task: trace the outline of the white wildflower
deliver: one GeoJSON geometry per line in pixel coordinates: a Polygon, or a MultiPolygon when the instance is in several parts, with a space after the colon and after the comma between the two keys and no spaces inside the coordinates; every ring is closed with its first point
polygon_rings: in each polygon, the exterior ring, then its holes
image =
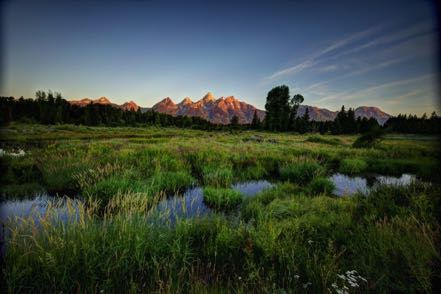
{"type": "Polygon", "coordinates": [[[337,278],[339,278],[341,282],[335,282],[331,285],[335,292],[339,294],[345,294],[349,293],[349,287],[354,288],[359,288],[360,286],[360,281],[367,283],[366,279],[360,275],[358,273],[356,270],[349,270],[342,274],[337,274],[337,278]]]}
{"type": "Polygon", "coordinates": [[[312,283],[310,282],[306,282],[308,283],[303,284],[303,288],[305,289],[312,285],[312,283]]]}

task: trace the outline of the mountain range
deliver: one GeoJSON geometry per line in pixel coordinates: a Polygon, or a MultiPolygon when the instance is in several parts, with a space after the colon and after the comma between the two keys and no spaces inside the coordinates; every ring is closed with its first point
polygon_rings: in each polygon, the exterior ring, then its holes
{"type": "Polygon", "coordinates": [[[265,111],[258,109],[251,105],[237,99],[234,96],[222,97],[216,99],[213,94],[209,92],[201,99],[195,102],[194,102],[188,97],[184,98],[180,103],[176,104],[168,97],[156,104],[151,108],[155,111],[165,113],[175,116],[181,115],[184,116],[197,116],[208,120],[211,122],[219,124],[229,124],[234,115],[239,118],[239,123],[244,124],[252,122],[255,110],[261,121],[265,115],[265,111]]]}
{"type": "Polygon", "coordinates": [[[73,105],[84,106],[88,105],[89,104],[93,104],[110,105],[114,107],[120,108],[127,111],[137,111],[140,107],[133,101],[125,102],[124,104],[120,105],[111,102],[108,98],[104,96],[94,100],[88,98],[84,98],[80,100],[69,100],[68,102],[73,105]]]}
{"type": "MultiPolygon", "coordinates": [[[[197,116],[208,120],[213,123],[222,124],[229,124],[234,115],[239,118],[239,123],[244,124],[251,123],[255,111],[261,120],[265,117],[265,111],[258,109],[252,105],[231,96],[216,98],[212,93],[208,92],[203,98],[197,101],[193,102],[189,97],[185,97],[181,102],[175,103],[172,99],[168,97],[157,103],[150,108],[138,106],[135,102],[130,101],[120,105],[115,104],[105,97],[101,97],[94,100],[87,98],[79,100],[71,100],[70,103],[74,105],[84,106],[90,104],[98,104],[109,105],[120,108],[124,110],[137,111],[139,109],[143,112],[151,110],[175,116],[197,116]]],[[[306,108],[308,108],[311,120],[322,121],[334,120],[338,112],[312,106],[304,105],[300,105],[298,112],[298,116],[302,116],[305,112],[306,108]]],[[[362,106],[355,109],[355,117],[375,118],[382,126],[391,116],[377,107],[362,106]]]]}

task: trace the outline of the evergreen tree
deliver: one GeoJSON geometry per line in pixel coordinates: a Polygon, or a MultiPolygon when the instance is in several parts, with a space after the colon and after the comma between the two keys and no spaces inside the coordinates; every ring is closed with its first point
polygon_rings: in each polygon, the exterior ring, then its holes
{"type": "Polygon", "coordinates": [[[254,113],[251,125],[252,130],[253,129],[259,129],[260,127],[260,120],[257,114],[257,110],[255,110],[254,113]]]}
{"type": "Polygon", "coordinates": [[[292,130],[296,130],[297,126],[296,127],[296,122],[298,109],[301,103],[303,103],[304,99],[304,98],[301,94],[297,94],[293,96],[290,102],[290,106],[291,110],[290,109],[289,124],[289,129],[292,130]]]}
{"type": "Polygon", "coordinates": [[[238,116],[235,115],[231,118],[230,125],[233,129],[237,129],[239,125],[239,120],[238,116]]]}
{"type": "Polygon", "coordinates": [[[344,128],[344,132],[348,134],[351,134],[356,133],[357,129],[356,126],[355,113],[353,109],[351,108],[349,108],[348,112],[347,112],[345,124],[344,128]]]}
{"type": "Polygon", "coordinates": [[[305,112],[303,116],[303,120],[307,122],[309,122],[310,118],[309,113],[309,109],[307,106],[305,109],[305,112]]]}
{"type": "Polygon", "coordinates": [[[310,127],[309,122],[310,118],[309,114],[309,110],[306,106],[305,111],[305,112],[301,119],[298,119],[298,125],[297,123],[299,133],[303,134],[310,131],[310,127]]]}

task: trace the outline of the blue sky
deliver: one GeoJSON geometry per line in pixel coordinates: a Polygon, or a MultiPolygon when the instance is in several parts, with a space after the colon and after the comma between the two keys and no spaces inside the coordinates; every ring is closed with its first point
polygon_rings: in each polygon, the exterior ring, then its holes
{"type": "Polygon", "coordinates": [[[276,85],[285,84],[290,86],[292,94],[299,93],[304,95],[306,104],[337,110],[343,104],[348,107],[366,105],[379,107],[391,114],[439,111],[437,41],[439,31],[432,2],[423,0],[395,1],[315,1],[297,0],[251,1],[161,1],[157,0],[107,1],[100,0],[38,1],[11,0],[4,3],[2,8],[2,80],[0,95],[33,97],[36,89],[60,91],[66,99],[107,97],[117,103],[133,100],[143,106],[150,106],[167,96],[178,102],[186,96],[198,101],[209,90],[217,97],[233,95],[260,108],[264,107],[267,92],[276,85]]]}

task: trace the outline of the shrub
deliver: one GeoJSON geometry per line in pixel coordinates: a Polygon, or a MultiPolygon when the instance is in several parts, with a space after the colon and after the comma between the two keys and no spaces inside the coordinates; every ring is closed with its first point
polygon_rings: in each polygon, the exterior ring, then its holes
{"type": "Polygon", "coordinates": [[[323,168],[319,164],[315,162],[303,162],[305,163],[300,163],[296,165],[290,165],[280,168],[279,171],[280,175],[283,180],[287,180],[301,184],[306,184],[310,182],[314,177],[319,175],[323,172],[323,168]]]}
{"type": "Polygon", "coordinates": [[[347,158],[348,159],[343,159],[340,163],[339,171],[346,174],[353,174],[365,172],[368,167],[367,163],[363,160],[358,158],[351,159],[347,158]]]}
{"type": "Polygon", "coordinates": [[[241,193],[230,188],[221,188],[205,187],[204,190],[204,201],[210,206],[216,209],[228,210],[233,208],[242,202],[242,197],[241,193]]]}
{"type": "Polygon", "coordinates": [[[368,148],[375,147],[381,140],[384,134],[384,131],[379,127],[375,127],[366,133],[361,135],[360,137],[356,139],[352,146],[355,148],[368,148]]]}

